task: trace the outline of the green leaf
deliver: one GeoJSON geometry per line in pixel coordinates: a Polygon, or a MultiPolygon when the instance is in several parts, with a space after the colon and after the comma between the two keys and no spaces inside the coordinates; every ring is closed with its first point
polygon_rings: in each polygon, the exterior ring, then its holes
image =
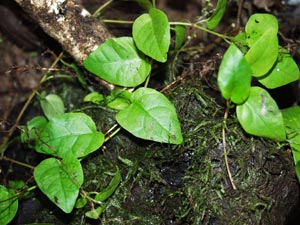
{"type": "Polygon", "coordinates": [[[16,214],[18,209],[18,199],[16,198],[16,194],[12,189],[8,189],[4,186],[0,185],[0,224],[2,225],[6,225],[12,221],[16,214]]]}
{"type": "Polygon", "coordinates": [[[80,198],[76,200],[75,207],[78,209],[82,208],[87,204],[87,200],[86,197],[80,197],[80,198]]]}
{"type": "Polygon", "coordinates": [[[135,21],[133,25],[133,37],[136,44],[137,48],[150,57],[160,62],[166,62],[167,58],[167,53],[169,48],[170,42],[170,28],[167,16],[160,10],[153,8],[151,8],[149,12],[138,17],[135,21]]]}
{"type": "Polygon", "coordinates": [[[226,100],[231,99],[233,103],[239,104],[245,101],[248,97],[250,91],[251,79],[251,72],[250,67],[248,63],[245,59],[242,53],[239,49],[235,44],[231,44],[231,45],[227,50],[224,55],[223,59],[219,68],[218,77],[218,85],[221,91],[222,95],[226,100]]]}
{"type": "Polygon", "coordinates": [[[182,137],[180,125],[174,105],[167,99],[164,95],[157,91],[149,88],[140,88],[131,94],[131,100],[132,104],[127,108],[117,114],[116,118],[119,124],[125,129],[137,137],[149,140],[160,142],[178,144],[182,143],[183,139],[182,137]]]}
{"type": "Polygon", "coordinates": [[[278,22],[275,16],[274,16],[270,14],[253,14],[249,19],[246,25],[245,29],[247,36],[247,42],[249,47],[252,47],[255,43],[257,41],[263,36],[263,34],[269,30],[269,29],[274,31],[273,32],[277,34],[278,30],[278,22]]]}
{"type": "Polygon", "coordinates": [[[60,115],[64,113],[64,104],[62,100],[58,95],[54,94],[50,94],[40,100],[41,107],[45,115],[48,119],[57,115],[60,115]]]}
{"type": "Polygon", "coordinates": [[[267,91],[259,87],[252,87],[248,99],[242,104],[237,106],[237,117],[241,125],[246,132],[253,135],[269,138],[275,139],[278,141],[284,141],[286,138],[283,120],[282,115],[276,103],[267,91]]]}
{"type": "Polygon", "coordinates": [[[102,205],[104,206],[100,206],[96,208],[86,212],[85,215],[87,217],[93,219],[98,219],[103,212],[106,208],[106,205],[102,205]]]}
{"type": "Polygon", "coordinates": [[[92,92],[90,93],[84,97],[84,102],[91,102],[96,104],[104,100],[104,99],[103,95],[97,92],[92,92]]]}
{"type": "Polygon", "coordinates": [[[22,131],[21,137],[21,141],[24,142],[32,140],[36,140],[38,137],[38,133],[46,126],[47,122],[48,122],[46,118],[42,116],[36,116],[28,122],[27,121],[27,125],[22,131]]]}
{"type": "Polygon", "coordinates": [[[259,77],[265,75],[273,66],[277,59],[278,55],[278,41],[277,32],[273,29],[268,29],[260,38],[256,40],[256,41],[249,50],[245,56],[246,59],[250,65],[252,71],[252,75],[256,77],[259,77]]]}
{"type": "Polygon", "coordinates": [[[36,181],[38,186],[45,195],[55,204],[66,213],[70,213],[74,207],[76,202],[80,187],[83,183],[83,173],[81,165],[79,161],[75,158],[70,157],[65,159],[61,161],[57,159],[53,158],[49,158],[41,162],[34,170],[34,177],[36,181]]]}
{"type": "Polygon", "coordinates": [[[130,105],[130,99],[131,93],[128,91],[120,89],[116,90],[113,90],[107,98],[107,105],[111,108],[119,110],[122,110],[126,108],[130,105]]]}
{"type": "MultiPolygon", "coordinates": [[[[294,160],[295,164],[296,165],[300,163],[300,107],[298,106],[293,106],[286,109],[283,109],[282,112],[285,128],[290,146],[291,146],[294,160]]],[[[300,178],[299,175],[298,178],[300,178]]]]}
{"type": "Polygon", "coordinates": [[[206,26],[207,24],[208,29],[213,29],[218,25],[222,18],[225,12],[227,3],[227,0],[218,0],[216,8],[212,16],[206,21],[206,26]]]}
{"type": "Polygon", "coordinates": [[[65,114],[56,116],[51,118],[44,128],[38,134],[38,139],[35,148],[36,151],[43,153],[48,154],[62,158],[72,155],[77,158],[85,156],[96,150],[103,144],[104,140],[104,135],[100,132],[97,131],[96,126],[93,120],[87,115],[83,113],[65,113],[65,114]]]}
{"type": "Polygon", "coordinates": [[[151,66],[142,53],[138,51],[134,44],[133,39],[129,37],[121,37],[119,38],[113,38],[106,41],[102,44],[93,52],[85,59],[83,63],[85,68],[96,75],[110,83],[122,86],[129,87],[134,87],[144,82],[151,70],[151,66]]]}
{"type": "Polygon", "coordinates": [[[175,28],[175,50],[178,50],[183,44],[185,39],[186,31],[186,27],[180,25],[176,25],[175,28]]]}
{"type": "Polygon", "coordinates": [[[119,185],[119,184],[121,180],[121,175],[119,170],[117,167],[117,170],[113,178],[108,186],[103,190],[95,196],[95,200],[103,202],[104,201],[112,195],[119,185]]]}
{"type": "Polygon", "coordinates": [[[287,50],[283,49],[280,50],[277,61],[273,67],[265,76],[261,77],[258,78],[258,81],[266,87],[270,89],[276,88],[285,85],[294,81],[299,80],[299,69],[297,65],[287,50]]]}

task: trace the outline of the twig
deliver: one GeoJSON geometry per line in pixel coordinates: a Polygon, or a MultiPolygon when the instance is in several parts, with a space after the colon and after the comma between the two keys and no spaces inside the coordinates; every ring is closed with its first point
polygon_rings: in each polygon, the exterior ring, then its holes
{"type": "MultiPolygon", "coordinates": [[[[231,183],[233,189],[235,190],[237,189],[234,183],[234,182],[229,166],[227,155],[227,150],[226,135],[225,131],[226,121],[228,117],[229,110],[229,106],[227,106],[226,110],[224,114],[223,124],[222,131],[222,137],[223,147],[225,163],[229,179],[231,183]]],[[[226,104],[228,105],[230,104],[226,104]]]]}
{"type": "Polygon", "coordinates": [[[27,100],[25,104],[21,110],[14,124],[9,130],[7,136],[4,137],[2,142],[0,146],[0,160],[4,158],[3,157],[5,151],[8,146],[8,142],[18,126],[23,115],[27,109],[33,99],[38,91],[40,87],[46,79],[50,70],[57,64],[62,57],[63,56],[63,52],[60,53],[60,54],[53,63],[50,68],[51,69],[47,71],[42,78],[37,88],[35,88],[27,100]]]}

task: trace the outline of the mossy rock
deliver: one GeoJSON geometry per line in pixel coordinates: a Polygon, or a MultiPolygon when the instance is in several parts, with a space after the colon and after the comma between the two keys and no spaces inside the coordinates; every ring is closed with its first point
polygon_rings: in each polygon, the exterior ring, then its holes
{"type": "MultiPolygon", "coordinates": [[[[298,181],[296,179],[291,153],[279,143],[247,135],[239,125],[232,110],[226,124],[226,134],[227,156],[229,167],[236,190],[234,190],[226,168],[222,138],[223,116],[225,108],[220,105],[214,98],[206,94],[212,90],[202,84],[201,79],[190,79],[182,82],[166,93],[175,104],[181,122],[184,139],[184,143],[180,145],[161,144],[140,140],[123,131],[111,139],[98,151],[88,156],[82,161],[85,175],[85,181],[83,187],[85,191],[101,191],[108,185],[112,177],[109,173],[113,173],[118,165],[122,175],[122,181],[118,189],[105,203],[106,209],[99,220],[93,220],[85,218],[85,212],[91,209],[89,204],[82,209],[76,209],[69,215],[64,214],[45,198],[39,199],[40,193],[36,197],[46,209],[38,209],[34,216],[34,222],[44,222],[56,224],[151,224],[155,225],[166,224],[201,224],[205,225],[244,224],[274,224],[279,225],[284,224],[288,215],[298,201],[299,195],[298,181]]],[[[98,108],[85,111],[94,118],[99,129],[105,131],[115,123],[113,112],[98,108]]]]}

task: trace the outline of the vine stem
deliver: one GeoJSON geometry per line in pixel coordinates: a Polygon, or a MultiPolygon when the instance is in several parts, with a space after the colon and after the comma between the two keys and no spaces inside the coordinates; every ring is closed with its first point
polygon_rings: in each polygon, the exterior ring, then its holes
{"type": "Polygon", "coordinates": [[[40,87],[44,82],[47,78],[49,72],[59,61],[62,57],[63,56],[63,52],[60,53],[60,54],[55,60],[50,67],[50,68],[44,75],[41,79],[40,83],[39,83],[38,87],[35,88],[27,100],[20,112],[15,122],[11,128],[9,129],[8,134],[4,137],[2,142],[0,146],[0,155],[1,153],[0,160],[2,160],[3,159],[4,153],[7,147],[8,147],[8,143],[11,137],[19,125],[20,121],[28,107],[37,93],[40,87]]]}
{"type": "Polygon", "coordinates": [[[202,26],[201,26],[197,23],[180,22],[169,22],[170,25],[177,25],[181,26],[194,27],[205,32],[212,34],[223,39],[227,42],[230,43],[230,41],[228,41],[232,38],[230,37],[208,29],[202,26]]]}
{"type": "Polygon", "coordinates": [[[97,17],[100,13],[100,12],[114,1],[115,0],[108,0],[108,1],[99,7],[93,14],[93,16],[97,17]]]}
{"type": "Polygon", "coordinates": [[[224,157],[226,168],[228,175],[229,179],[231,183],[232,188],[235,190],[237,189],[234,182],[229,166],[227,154],[227,150],[226,135],[225,126],[226,128],[226,122],[228,117],[229,109],[229,102],[228,102],[226,110],[224,114],[223,122],[222,133],[222,141],[223,145],[224,157]]]}

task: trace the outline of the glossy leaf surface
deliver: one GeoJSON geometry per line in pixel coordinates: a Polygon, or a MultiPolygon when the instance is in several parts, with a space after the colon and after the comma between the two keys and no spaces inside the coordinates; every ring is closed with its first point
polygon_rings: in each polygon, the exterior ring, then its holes
{"type": "Polygon", "coordinates": [[[70,158],[65,159],[61,161],[57,159],[53,158],[49,158],[41,162],[34,170],[34,177],[36,181],[38,186],[45,195],[55,204],[66,213],[70,213],[75,205],[79,190],[83,182],[83,173],[81,165],[79,161],[75,158],[70,158]]]}
{"type": "Polygon", "coordinates": [[[299,80],[299,69],[297,65],[287,50],[283,49],[281,49],[277,60],[275,64],[269,72],[265,76],[258,78],[258,81],[266,87],[270,89],[276,88],[285,85],[294,81],[299,80]]]}
{"type": "Polygon", "coordinates": [[[36,151],[43,153],[48,154],[62,158],[72,155],[77,158],[85,156],[96,150],[103,144],[104,140],[104,135],[100,132],[97,131],[96,126],[93,120],[87,115],[83,113],[67,113],[51,118],[42,131],[38,132],[37,143],[35,147],[36,151]]]}
{"type": "Polygon", "coordinates": [[[213,14],[206,22],[206,24],[209,29],[213,29],[218,25],[222,18],[225,12],[227,3],[227,0],[218,0],[216,8],[213,14]]]}
{"type": "Polygon", "coordinates": [[[133,87],[143,83],[149,74],[151,69],[151,65],[145,58],[142,53],[137,50],[134,43],[132,38],[128,37],[122,37],[118,38],[113,38],[106,41],[98,47],[95,51],[91,53],[83,63],[86,69],[108,82],[114,84],[127,87],[133,87]]]}
{"type": "Polygon", "coordinates": [[[231,99],[231,101],[237,104],[244,102],[247,98],[249,94],[251,81],[251,71],[250,67],[248,63],[245,59],[242,53],[236,45],[231,44],[224,55],[223,59],[219,68],[218,77],[218,85],[221,91],[223,97],[228,100],[231,99]]]}
{"type": "Polygon", "coordinates": [[[259,77],[264,75],[268,72],[270,71],[277,59],[278,55],[278,41],[277,32],[273,29],[269,29],[260,37],[254,43],[246,54],[245,57],[248,62],[250,65],[252,71],[252,75],[256,77],[259,77]]]}
{"type": "Polygon", "coordinates": [[[58,95],[54,94],[50,94],[40,100],[41,108],[42,108],[45,115],[48,119],[57,115],[60,115],[64,113],[64,104],[62,100],[58,95]]]}
{"type": "Polygon", "coordinates": [[[250,94],[247,100],[242,104],[237,106],[237,117],[241,125],[246,132],[253,135],[275,139],[278,141],[284,141],[286,138],[285,130],[282,115],[276,103],[267,91],[259,87],[251,87],[250,94]]]}
{"type": "Polygon", "coordinates": [[[4,186],[0,185],[0,224],[2,225],[6,225],[10,223],[12,221],[16,214],[18,209],[18,199],[14,196],[16,196],[16,194],[13,190],[9,189],[4,186]]]}
{"type": "Polygon", "coordinates": [[[133,37],[138,49],[142,51],[143,53],[156,60],[160,62],[166,62],[167,58],[167,53],[169,48],[170,42],[170,28],[169,24],[168,19],[165,13],[160,10],[153,8],[151,8],[148,13],[142,15],[138,17],[135,21],[133,25],[132,31],[133,37]]]}
{"type": "Polygon", "coordinates": [[[282,113],[284,121],[286,131],[288,139],[288,141],[292,149],[293,156],[295,165],[296,165],[296,173],[299,180],[300,180],[300,107],[298,106],[293,106],[283,110],[282,109],[282,113]]]}
{"type": "Polygon", "coordinates": [[[164,95],[157,91],[149,88],[140,88],[131,94],[131,105],[127,108],[119,112],[116,116],[118,123],[125,129],[137,137],[149,140],[160,142],[178,144],[183,142],[180,125],[174,105],[167,99],[164,95]]]}

